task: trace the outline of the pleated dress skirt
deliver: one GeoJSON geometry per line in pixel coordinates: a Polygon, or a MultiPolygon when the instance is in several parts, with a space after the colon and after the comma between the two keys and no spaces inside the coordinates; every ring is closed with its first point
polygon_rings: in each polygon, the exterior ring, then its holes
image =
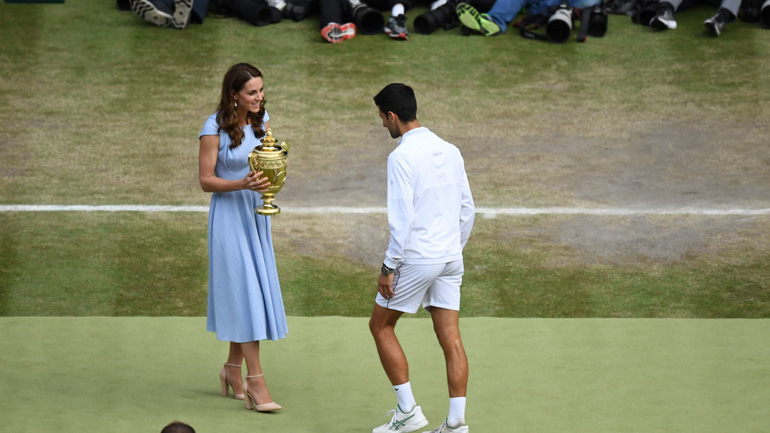
{"type": "Polygon", "coordinates": [[[288,330],[283,302],[278,278],[271,234],[271,217],[256,214],[254,208],[263,204],[260,195],[252,190],[212,194],[209,216],[209,281],[207,327],[208,331],[215,332],[219,340],[231,342],[247,342],[261,340],[276,340],[285,338],[288,330]]]}

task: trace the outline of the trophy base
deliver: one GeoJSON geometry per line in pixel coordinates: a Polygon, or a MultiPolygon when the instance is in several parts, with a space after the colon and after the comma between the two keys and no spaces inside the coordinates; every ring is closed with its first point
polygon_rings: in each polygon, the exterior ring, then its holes
{"type": "Polygon", "coordinates": [[[260,215],[273,215],[278,214],[280,213],[280,209],[278,206],[272,205],[266,205],[257,208],[256,207],[255,212],[260,215]]]}

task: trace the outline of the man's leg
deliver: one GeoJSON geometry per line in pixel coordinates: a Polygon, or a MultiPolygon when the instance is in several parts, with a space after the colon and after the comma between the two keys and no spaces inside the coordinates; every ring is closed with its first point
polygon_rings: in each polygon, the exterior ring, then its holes
{"type": "Polygon", "coordinates": [[[374,338],[381,362],[386,374],[393,385],[403,384],[409,381],[408,366],[407,360],[402,348],[395,334],[395,325],[403,313],[399,311],[388,309],[377,304],[375,304],[369,324],[370,330],[374,338]]]}
{"type": "Polygon", "coordinates": [[[399,311],[388,309],[379,305],[375,304],[369,325],[377,347],[381,362],[386,373],[393,386],[398,401],[398,405],[390,421],[373,429],[373,433],[389,433],[395,431],[406,433],[415,432],[427,425],[428,421],[422,412],[421,407],[416,404],[409,381],[408,364],[402,348],[396,337],[394,329],[397,321],[403,313],[399,311]]]}
{"type": "Polygon", "coordinates": [[[431,307],[430,310],[436,334],[445,356],[446,363],[449,394],[450,397],[462,397],[466,396],[466,392],[469,372],[468,363],[462,342],[459,329],[459,311],[431,307]]]}
{"type": "MultiPolygon", "coordinates": [[[[463,346],[459,329],[459,311],[432,307],[430,309],[436,335],[444,353],[446,364],[448,388],[450,400],[449,414],[446,422],[447,426],[453,429],[465,425],[465,401],[469,371],[467,357],[463,346]]],[[[468,427],[464,427],[461,431],[465,431],[468,427]]]]}

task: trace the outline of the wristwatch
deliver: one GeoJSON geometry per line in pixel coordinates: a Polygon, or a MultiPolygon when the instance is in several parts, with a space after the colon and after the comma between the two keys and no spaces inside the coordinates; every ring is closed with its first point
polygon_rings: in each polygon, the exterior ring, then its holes
{"type": "Polygon", "coordinates": [[[395,269],[387,267],[383,262],[381,269],[381,273],[384,275],[389,275],[394,273],[395,271],[395,269]]]}

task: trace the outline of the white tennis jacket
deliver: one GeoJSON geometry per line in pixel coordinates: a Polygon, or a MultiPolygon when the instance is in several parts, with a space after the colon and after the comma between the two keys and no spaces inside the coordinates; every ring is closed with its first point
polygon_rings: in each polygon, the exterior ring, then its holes
{"type": "Polygon", "coordinates": [[[445,141],[424,126],[409,131],[402,136],[397,147],[389,156],[387,162],[387,213],[391,236],[384,264],[391,268],[397,268],[399,264],[440,264],[462,259],[462,251],[469,237],[475,217],[475,208],[461,153],[457,147],[445,141]]]}

